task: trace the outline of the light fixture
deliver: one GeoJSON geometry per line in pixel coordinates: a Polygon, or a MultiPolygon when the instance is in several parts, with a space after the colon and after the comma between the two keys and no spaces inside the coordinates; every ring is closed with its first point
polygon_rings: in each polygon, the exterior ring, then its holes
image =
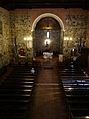
{"type": "Polygon", "coordinates": [[[72,51],[74,52],[75,50],[73,47],[72,51]]]}
{"type": "Polygon", "coordinates": [[[74,39],[71,37],[64,37],[64,40],[70,41],[68,40],[72,41],[74,39]]]}
{"type": "Polygon", "coordinates": [[[32,36],[26,36],[25,38],[24,36],[24,41],[26,41],[27,47],[28,48],[32,48],[32,36]]]}
{"type": "Polygon", "coordinates": [[[89,119],[89,116],[85,116],[86,119],[89,119]]]}
{"type": "Polygon", "coordinates": [[[28,41],[32,41],[32,37],[31,36],[27,36],[23,38],[25,39],[23,40],[28,41]]]}

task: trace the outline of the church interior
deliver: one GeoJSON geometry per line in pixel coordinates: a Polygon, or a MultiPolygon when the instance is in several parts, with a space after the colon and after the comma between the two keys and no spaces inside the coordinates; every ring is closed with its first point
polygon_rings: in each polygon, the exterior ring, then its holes
{"type": "Polygon", "coordinates": [[[89,119],[89,0],[56,0],[55,1],[51,0],[0,0],[0,119],[89,119]]]}

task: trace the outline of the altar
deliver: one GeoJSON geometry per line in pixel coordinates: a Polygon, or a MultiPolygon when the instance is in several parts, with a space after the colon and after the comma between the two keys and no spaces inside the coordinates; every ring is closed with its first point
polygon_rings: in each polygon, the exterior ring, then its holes
{"type": "Polygon", "coordinates": [[[43,52],[43,58],[46,59],[52,59],[53,55],[53,52],[43,52]]]}

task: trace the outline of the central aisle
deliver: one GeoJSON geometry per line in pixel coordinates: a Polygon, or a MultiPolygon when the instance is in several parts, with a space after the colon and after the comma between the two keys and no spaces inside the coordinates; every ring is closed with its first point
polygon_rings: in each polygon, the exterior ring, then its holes
{"type": "Polygon", "coordinates": [[[67,118],[68,116],[66,110],[64,99],[64,96],[62,88],[59,77],[57,64],[57,60],[43,61],[45,60],[41,61],[39,66],[40,66],[37,78],[37,80],[35,88],[33,97],[32,106],[30,112],[31,112],[30,115],[30,119],[69,119],[67,118]]]}

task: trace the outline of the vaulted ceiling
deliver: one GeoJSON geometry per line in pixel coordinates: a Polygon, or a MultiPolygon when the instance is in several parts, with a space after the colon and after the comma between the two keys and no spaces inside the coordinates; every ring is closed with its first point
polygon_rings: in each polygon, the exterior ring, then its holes
{"type": "Polygon", "coordinates": [[[20,8],[77,8],[88,9],[89,11],[89,0],[0,0],[0,7],[2,7],[8,10],[20,8]]]}

